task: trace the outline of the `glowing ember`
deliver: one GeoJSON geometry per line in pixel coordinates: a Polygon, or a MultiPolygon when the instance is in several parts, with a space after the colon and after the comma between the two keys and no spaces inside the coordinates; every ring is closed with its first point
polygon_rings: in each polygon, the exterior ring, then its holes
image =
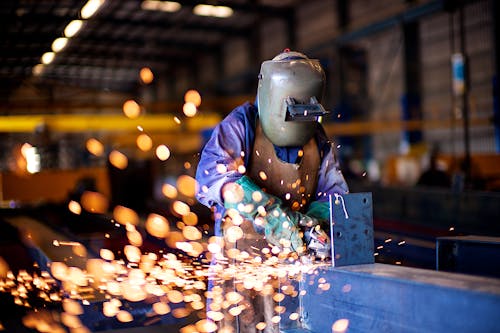
{"type": "Polygon", "coordinates": [[[81,206],[78,202],[71,200],[68,204],[68,209],[73,213],[77,215],[80,215],[81,213],[81,206]]]}
{"type": "Polygon", "coordinates": [[[162,238],[166,238],[170,230],[169,224],[167,219],[160,215],[151,213],[148,217],[145,224],[145,227],[149,234],[150,234],[155,237],[162,238]]]}
{"type": "Polygon", "coordinates": [[[189,226],[193,226],[198,224],[198,216],[193,212],[188,212],[188,213],[182,216],[182,219],[185,224],[189,226]]]}
{"type": "Polygon", "coordinates": [[[265,322],[260,322],[256,324],[256,329],[261,331],[265,329],[267,325],[266,324],[265,322]]]}
{"type": "Polygon", "coordinates": [[[231,226],[226,230],[226,234],[225,237],[228,242],[234,243],[238,240],[242,238],[244,234],[242,229],[240,227],[236,226],[231,226]]]}
{"type": "Polygon", "coordinates": [[[178,194],[176,187],[167,183],[162,185],[162,192],[164,196],[171,199],[175,199],[177,196],[177,192],[178,194]]]}
{"type": "Polygon", "coordinates": [[[116,318],[121,322],[125,322],[123,323],[130,322],[133,320],[133,316],[127,311],[123,310],[121,310],[117,313],[116,318]]]}
{"type": "Polygon", "coordinates": [[[242,201],[244,196],[244,192],[241,186],[235,183],[227,183],[222,189],[222,195],[225,201],[229,203],[238,203],[242,201]]]}
{"type": "Polygon", "coordinates": [[[132,262],[139,262],[141,258],[141,252],[139,248],[135,246],[131,245],[126,245],[124,248],[124,253],[129,261],[132,262]]]}
{"type": "Polygon", "coordinates": [[[96,192],[89,191],[85,191],[81,197],[81,204],[84,209],[90,212],[96,213],[100,213],[102,214],[106,212],[108,208],[108,200],[103,194],[96,192]]]}
{"type": "Polygon", "coordinates": [[[151,137],[144,133],[143,133],[139,135],[136,140],[136,143],[139,149],[145,152],[150,151],[153,145],[153,142],[151,138],[151,137]]]}
{"type": "Polygon", "coordinates": [[[114,254],[111,250],[105,249],[101,249],[100,252],[101,259],[102,258],[106,260],[114,260],[114,254]]]}
{"type": "Polygon", "coordinates": [[[113,216],[116,221],[123,225],[131,224],[136,226],[139,222],[139,217],[137,213],[133,210],[129,208],[119,205],[114,208],[113,212],[113,216]]]}
{"type": "Polygon", "coordinates": [[[194,198],[195,194],[198,190],[197,182],[196,181],[193,177],[186,175],[182,175],[178,177],[177,182],[177,188],[180,193],[186,196],[194,198]]]}
{"type": "Polygon", "coordinates": [[[152,307],[154,312],[159,315],[164,315],[170,312],[170,308],[168,304],[161,302],[156,302],[158,303],[154,303],[152,307]]]}
{"type": "Polygon", "coordinates": [[[332,333],[343,333],[347,331],[349,324],[349,320],[347,319],[340,319],[336,321],[335,321],[333,325],[332,326],[332,333]]]}
{"type": "Polygon", "coordinates": [[[86,145],[87,150],[92,154],[96,156],[102,156],[102,155],[104,152],[104,147],[102,143],[96,139],[95,138],[91,138],[87,140],[86,145]]]}
{"type": "Polygon", "coordinates": [[[193,117],[195,116],[197,112],[197,108],[196,105],[190,102],[186,102],[183,106],[183,113],[188,117],[193,117]]]}
{"type": "Polygon", "coordinates": [[[153,80],[154,79],[154,75],[150,68],[146,67],[144,67],[140,70],[139,75],[140,79],[142,83],[146,84],[150,84],[153,80]]]}
{"type": "Polygon", "coordinates": [[[166,161],[170,156],[170,151],[168,147],[164,145],[159,145],[156,149],[156,156],[162,161],[166,161]]]}
{"type": "Polygon", "coordinates": [[[189,213],[190,211],[190,206],[185,203],[181,201],[175,201],[172,206],[172,208],[173,212],[181,216],[183,216],[189,213]]]}
{"type": "Polygon", "coordinates": [[[128,164],[128,158],[122,153],[116,150],[113,150],[109,155],[109,160],[112,165],[117,168],[122,170],[127,168],[128,164]]]}
{"type": "Polygon", "coordinates": [[[134,229],[135,230],[131,230],[127,231],[127,238],[130,244],[134,246],[142,246],[143,242],[142,236],[140,232],[134,229]]]}
{"type": "Polygon", "coordinates": [[[185,102],[194,104],[195,107],[199,107],[201,104],[201,96],[198,91],[194,90],[189,90],[185,93],[184,100],[185,102]]]}
{"type": "Polygon", "coordinates": [[[201,233],[196,227],[192,226],[185,226],[183,229],[183,235],[187,240],[191,240],[193,241],[198,240],[202,238],[202,234],[201,233]]]}
{"type": "Polygon", "coordinates": [[[123,105],[123,113],[124,113],[126,117],[133,119],[138,117],[141,113],[141,108],[139,104],[133,100],[127,100],[123,105]]]}

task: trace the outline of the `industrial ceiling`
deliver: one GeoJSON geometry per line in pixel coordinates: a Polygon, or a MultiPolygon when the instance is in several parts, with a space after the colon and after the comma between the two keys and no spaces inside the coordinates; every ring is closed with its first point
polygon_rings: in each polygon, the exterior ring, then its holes
{"type": "Polygon", "coordinates": [[[259,1],[253,0],[207,1],[213,7],[212,12],[196,14],[196,7],[204,2],[193,0],[176,1],[103,0],[1,0],[0,8],[0,100],[7,101],[10,94],[28,78],[36,76],[39,83],[49,85],[54,83],[87,88],[121,91],[129,91],[137,85],[137,72],[144,67],[149,67],[155,72],[165,73],[179,66],[195,66],[200,53],[221,57],[224,42],[233,37],[249,39],[257,21],[267,17],[290,19],[298,0],[275,0],[259,1]],[[66,30],[73,20],[81,20],[80,30],[73,36],[66,30]],[[98,5],[97,10],[89,16],[82,8],[91,1],[98,5]],[[224,14],[225,6],[229,7],[230,17],[217,17],[217,9],[224,14]]]}

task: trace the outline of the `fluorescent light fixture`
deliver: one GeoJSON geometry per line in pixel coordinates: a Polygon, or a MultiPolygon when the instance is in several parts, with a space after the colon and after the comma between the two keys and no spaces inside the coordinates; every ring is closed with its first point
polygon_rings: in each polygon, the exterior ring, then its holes
{"type": "Polygon", "coordinates": [[[167,12],[175,12],[181,9],[181,4],[177,2],[167,1],[161,1],[160,10],[167,12]]]}
{"type": "Polygon", "coordinates": [[[226,18],[232,16],[233,12],[233,9],[229,7],[225,6],[213,6],[213,10],[212,8],[213,13],[212,15],[216,17],[222,18],[226,18]]]}
{"type": "Polygon", "coordinates": [[[81,28],[83,24],[83,21],[81,20],[73,20],[65,27],[64,31],[64,35],[69,38],[75,36],[81,28]]]}
{"type": "Polygon", "coordinates": [[[210,16],[214,17],[225,18],[230,17],[233,13],[233,9],[229,7],[225,6],[218,6],[203,4],[198,4],[200,5],[196,5],[193,9],[193,13],[196,15],[203,16],[210,16]]]}
{"type": "Polygon", "coordinates": [[[196,5],[193,9],[193,13],[196,15],[203,16],[211,16],[211,11],[212,7],[211,5],[199,4],[200,5],[196,5]]]}
{"type": "Polygon", "coordinates": [[[46,65],[51,63],[54,59],[55,57],[55,53],[53,52],[47,52],[43,54],[41,58],[41,62],[46,65]]]}
{"type": "Polygon", "coordinates": [[[64,37],[60,37],[56,39],[55,39],[52,44],[52,49],[55,53],[59,52],[65,48],[67,44],[68,40],[68,38],[64,37]]]}
{"type": "Polygon", "coordinates": [[[175,12],[181,9],[181,4],[177,2],[171,1],[148,0],[144,0],[141,4],[141,8],[144,10],[154,10],[168,12],[175,12]]]}
{"type": "Polygon", "coordinates": [[[94,15],[101,6],[105,1],[106,0],[88,0],[86,4],[82,7],[80,14],[83,19],[87,19],[94,15]]]}

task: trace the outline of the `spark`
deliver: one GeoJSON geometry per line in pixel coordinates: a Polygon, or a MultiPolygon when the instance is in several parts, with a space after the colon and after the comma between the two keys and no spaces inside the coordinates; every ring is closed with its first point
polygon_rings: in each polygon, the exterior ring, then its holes
{"type": "Polygon", "coordinates": [[[347,319],[338,319],[340,320],[336,320],[332,326],[332,333],[342,333],[346,332],[349,326],[349,320],[347,319]]]}
{"type": "Polygon", "coordinates": [[[60,246],[79,246],[82,245],[78,242],[70,241],[64,241],[54,240],[53,243],[53,245],[57,247],[60,246]]]}
{"type": "Polygon", "coordinates": [[[138,117],[141,113],[141,107],[136,101],[132,100],[128,100],[124,102],[123,107],[123,112],[125,116],[131,119],[134,119],[138,117]]]}

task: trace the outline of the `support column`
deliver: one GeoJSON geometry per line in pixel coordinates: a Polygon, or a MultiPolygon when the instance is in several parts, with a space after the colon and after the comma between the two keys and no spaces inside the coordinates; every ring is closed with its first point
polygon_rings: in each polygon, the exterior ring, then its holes
{"type": "MultiPolygon", "coordinates": [[[[402,116],[403,120],[422,120],[421,99],[421,73],[420,50],[420,42],[419,23],[416,21],[403,24],[404,50],[403,66],[404,74],[405,91],[402,97],[402,116]]],[[[422,142],[422,130],[408,131],[403,131],[402,143],[403,147],[410,146],[422,142]]]]}
{"type": "Polygon", "coordinates": [[[492,43],[494,50],[494,66],[495,70],[493,80],[493,100],[494,106],[493,121],[495,133],[495,149],[497,153],[500,153],[500,81],[499,83],[500,77],[500,21],[496,18],[500,17],[500,4],[495,0],[491,0],[491,5],[492,9],[491,13],[491,17],[493,33],[493,38],[492,43]]]}

